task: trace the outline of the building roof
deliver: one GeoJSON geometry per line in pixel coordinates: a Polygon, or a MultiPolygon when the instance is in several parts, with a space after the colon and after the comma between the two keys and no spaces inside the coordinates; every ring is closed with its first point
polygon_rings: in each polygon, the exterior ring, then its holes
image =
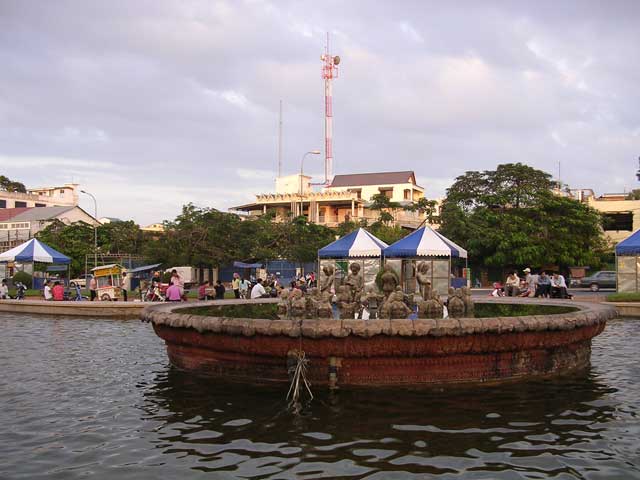
{"type": "Polygon", "coordinates": [[[415,175],[413,171],[400,171],[396,172],[382,172],[355,174],[338,175],[334,176],[333,180],[330,187],[347,187],[354,186],[377,185],[397,184],[406,183],[411,183],[416,184],[415,175]]]}
{"type": "MultiPolygon", "coordinates": [[[[26,211],[35,208],[33,207],[20,207],[16,208],[6,208],[0,209],[0,221],[5,221],[12,220],[16,216],[26,211]]],[[[38,207],[41,208],[43,207],[38,207]]]]}
{"type": "Polygon", "coordinates": [[[11,219],[14,221],[29,221],[48,220],[56,217],[66,212],[80,207],[70,206],[56,206],[54,207],[40,207],[28,208],[11,219]]]}

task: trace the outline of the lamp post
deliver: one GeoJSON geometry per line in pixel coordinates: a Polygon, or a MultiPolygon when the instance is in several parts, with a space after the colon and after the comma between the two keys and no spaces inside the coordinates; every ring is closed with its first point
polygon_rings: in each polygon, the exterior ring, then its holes
{"type": "Polygon", "coordinates": [[[301,200],[300,205],[300,215],[304,214],[303,213],[303,173],[304,161],[307,155],[318,155],[322,153],[318,150],[312,150],[307,152],[303,155],[301,160],[299,189],[300,199],[301,200]]]}
{"type": "MultiPolygon", "coordinates": [[[[95,223],[94,226],[94,268],[97,267],[97,223],[95,223]]],[[[93,199],[94,205],[94,220],[98,223],[97,212],[97,202],[95,196],[88,192],[84,190],[80,190],[80,192],[89,196],[93,199]]],[[[85,276],[87,273],[85,271],[85,276]]]]}

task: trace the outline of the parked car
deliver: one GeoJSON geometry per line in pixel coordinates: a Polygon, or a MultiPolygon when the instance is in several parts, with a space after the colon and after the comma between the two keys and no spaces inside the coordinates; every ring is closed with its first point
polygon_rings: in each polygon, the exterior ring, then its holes
{"type": "Polygon", "coordinates": [[[87,287],[87,283],[88,281],[91,277],[91,275],[81,275],[80,277],[72,279],[70,281],[84,289],[87,287]]]}
{"type": "Polygon", "coordinates": [[[599,271],[588,277],[581,278],[580,287],[589,287],[593,292],[597,291],[601,288],[616,288],[616,271],[599,271]]]}

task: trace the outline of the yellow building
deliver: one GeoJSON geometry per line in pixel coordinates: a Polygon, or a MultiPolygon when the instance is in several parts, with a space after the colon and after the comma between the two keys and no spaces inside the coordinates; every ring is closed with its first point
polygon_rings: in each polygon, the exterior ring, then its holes
{"type": "Polygon", "coordinates": [[[599,211],[604,216],[604,231],[606,236],[615,244],[627,238],[631,233],[640,229],[640,200],[629,200],[627,194],[623,193],[619,194],[605,194],[598,197],[592,196],[587,197],[586,203],[593,208],[599,211]]]}
{"type": "MultiPolygon", "coordinates": [[[[279,177],[276,181],[276,193],[256,195],[256,201],[248,204],[233,207],[232,210],[245,212],[250,216],[259,216],[271,211],[275,211],[277,218],[282,219],[290,215],[304,215],[313,223],[334,227],[345,221],[359,222],[365,220],[370,224],[378,219],[380,212],[370,209],[371,199],[374,195],[382,193],[392,201],[399,203],[402,207],[414,203],[424,196],[424,189],[416,183],[414,171],[401,171],[338,175],[334,177],[331,184],[315,192],[312,187],[311,177],[299,174],[285,177],[279,177]]],[[[415,229],[424,221],[424,215],[399,208],[393,212],[396,224],[406,228],[415,229]]]]}

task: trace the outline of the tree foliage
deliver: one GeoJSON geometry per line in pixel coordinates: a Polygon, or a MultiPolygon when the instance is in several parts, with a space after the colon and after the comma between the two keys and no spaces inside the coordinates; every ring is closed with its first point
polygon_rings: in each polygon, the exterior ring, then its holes
{"type": "Polygon", "coordinates": [[[448,191],[441,212],[441,233],[467,248],[472,263],[496,267],[519,266],[539,266],[553,264],[561,266],[578,265],[598,265],[602,254],[607,247],[601,228],[601,217],[598,212],[584,204],[572,199],[555,195],[551,191],[552,183],[549,174],[518,163],[498,166],[495,171],[468,172],[458,178],[448,191]]]}
{"type": "Polygon", "coordinates": [[[0,175],[0,189],[9,192],[15,192],[26,193],[26,188],[24,184],[20,182],[14,181],[3,175],[0,175]]]}

